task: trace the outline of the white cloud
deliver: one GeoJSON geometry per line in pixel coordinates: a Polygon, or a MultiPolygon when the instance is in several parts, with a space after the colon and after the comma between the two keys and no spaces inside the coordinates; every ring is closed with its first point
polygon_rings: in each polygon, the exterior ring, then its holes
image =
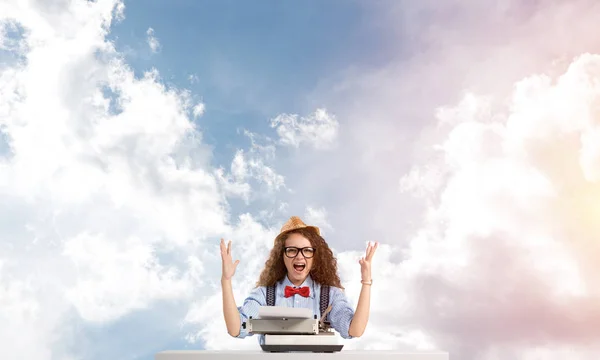
{"type": "Polygon", "coordinates": [[[150,27],[151,28],[148,28],[146,32],[147,36],[147,42],[151,50],[151,51],[155,53],[158,52],[161,46],[159,41],[154,35],[154,29],[150,27]]]}
{"type": "Polygon", "coordinates": [[[10,19],[24,28],[27,46],[10,49],[17,55],[27,57],[27,61],[0,69],[0,125],[10,151],[0,154],[0,231],[4,236],[0,245],[0,293],[2,332],[0,345],[7,353],[35,359],[66,358],[73,354],[63,338],[71,325],[68,321],[73,308],[84,321],[100,324],[115,321],[137,310],[153,306],[157,301],[186,300],[203,289],[202,242],[229,231],[228,215],[220,186],[209,165],[210,154],[187,115],[191,111],[189,93],[163,86],[155,69],[138,79],[105,39],[107,28],[115,18],[122,18],[123,4],[115,1],[57,3],[52,10],[41,3],[4,2],[0,7],[0,20],[3,24],[10,19]]]}
{"type": "Polygon", "coordinates": [[[234,177],[237,181],[243,181],[247,177],[248,173],[248,166],[244,158],[244,154],[243,150],[239,150],[235,155],[234,159],[231,165],[231,172],[234,177]]]}
{"type": "MultiPolygon", "coordinates": [[[[335,144],[339,126],[337,120],[323,109],[318,109],[314,114],[298,119],[298,115],[281,114],[271,121],[271,126],[275,127],[280,140],[276,141],[267,136],[262,136],[247,130],[243,130],[244,135],[250,139],[251,144],[248,150],[238,149],[235,154],[231,164],[230,174],[226,173],[224,169],[218,169],[216,173],[218,178],[228,195],[242,197],[248,204],[252,196],[250,192],[251,186],[250,179],[254,180],[265,191],[264,195],[269,197],[281,190],[290,190],[286,185],[284,176],[278,173],[274,168],[276,151],[279,146],[289,146],[298,147],[305,143],[317,149],[326,149],[335,144]]],[[[263,196],[262,191],[253,196],[263,196]]]]}
{"type": "Polygon", "coordinates": [[[442,184],[444,179],[444,168],[440,169],[439,167],[429,165],[425,166],[412,168],[409,173],[401,177],[399,184],[400,191],[412,194],[419,197],[428,197],[437,192],[442,184]]]}
{"type": "Polygon", "coordinates": [[[273,164],[275,156],[276,147],[272,143],[270,138],[261,139],[257,134],[244,130],[244,134],[250,139],[251,144],[248,150],[238,149],[235,154],[230,167],[230,173],[226,173],[224,169],[217,169],[217,176],[229,196],[238,196],[244,199],[248,203],[254,198],[273,198],[280,190],[289,190],[286,186],[284,176],[276,172],[273,164]],[[250,189],[254,186],[259,190],[251,195],[250,189]],[[266,145],[261,145],[262,141],[266,145]]]}
{"type": "Polygon", "coordinates": [[[532,76],[519,82],[502,121],[492,121],[489,114],[463,118],[466,114],[473,114],[473,97],[444,113],[458,116],[447,131],[446,139],[439,148],[441,160],[424,165],[432,178],[421,181],[431,205],[427,210],[427,224],[412,241],[408,257],[392,277],[406,295],[406,312],[384,318],[377,316],[392,307],[384,304],[373,317],[373,323],[420,324],[442,348],[464,358],[494,359],[510,355],[528,357],[571,346],[575,353],[584,356],[600,335],[593,329],[600,325],[600,319],[594,315],[600,308],[597,274],[600,228],[590,219],[599,215],[599,206],[587,200],[600,195],[593,179],[586,177],[585,164],[597,161],[592,154],[587,163],[580,161],[588,144],[583,140],[600,126],[598,115],[592,110],[600,97],[600,89],[593,85],[600,77],[600,55],[583,55],[573,62],[566,73],[555,81],[537,76],[532,76]],[[430,183],[440,184],[439,173],[447,173],[447,178],[432,193],[430,183]]]}
{"type": "Polygon", "coordinates": [[[314,225],[319,227],[324,237],[327,230],[333,230],[332,226],[327,219],[328,215],[326,209],[323,207],[315,207],[307,206],[304,217],[304,222],[310,225],[314,225]]]}
{"type": "Polygon", "coordinates": [[[199,103],[193,107],[193,114],[195,118],[199,117],[203,115],[205,111],[205,104],[203,103],[199,103]]]}
{"type": "Polygon", "coordinates": [[[66,296],[75,306],[84,319],[93,322],[106,322],[115,320],[133,311],[142,309],[148,306],[148,300],[183,299],[191,295],[193,288],[203,284],[196,279],[181,278],[174,267],[161,265],[150,245],[139,238],[124,238],[118,244],[103,237],[82,233],[65,242],[63,254],[74,264],[77,276],[76,286],[67,291],[66,296]]]}
{"type": "Polygon", "coordinates": [[[281,114],[271,120],[271,127],[276,128],[280,143],[287,146],[298,147],[305,144],[316,149],[327,149],[335,145],[339,129],[339,124],[336,118],[324,109],[318,109],[312,114],[305,117],[300,117],[296,114],[281,114]]]}

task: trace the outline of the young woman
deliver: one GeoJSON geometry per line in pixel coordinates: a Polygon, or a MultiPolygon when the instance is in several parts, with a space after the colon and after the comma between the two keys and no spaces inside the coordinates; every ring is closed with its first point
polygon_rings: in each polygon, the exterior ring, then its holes
{"type": "Polygon", "coordinates": [[[267,287],[275,286],[274,297],[276,306],[299,307],[313,309],[313,313],[320,319],[320,294],[322,286],[328,286],[330,311],[328,315],[330,324],[342,337],[347,339],[362,336],[368,321],[370,307],[371,269],[371,262],[378,244],[368,245],[365,256],[359,260],[361,268],[362,286],[356,310],[351,307],[342,287],[337,271],[337,264],[332,252],[321,235],[318,227],[305,225],[300,218],[293,216],[284,225],[274,242],[274,246],[256,285],[241,307],[237,307],[233,294],[231,281],[240,260],[232,261],[230,240],[227,246],[221,238],[223,311],[228,333],[233,337],[244,338],[249,334],[240,325],[251,317],[257,317],[259,306],[267,306],[267,287]]]}

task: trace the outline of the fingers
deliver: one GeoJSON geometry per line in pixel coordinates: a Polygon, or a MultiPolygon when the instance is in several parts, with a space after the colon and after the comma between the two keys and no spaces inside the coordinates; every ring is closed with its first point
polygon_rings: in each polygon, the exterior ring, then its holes
{"type": "Polygon", "coordinates": [[[221,238],[220,246],[221,254],[223,257],[226,253],[226,250],[225,243],[223,238],[221,238]]]}
{"type": "Polygon", "coordinates": [[[376,250],[378,246],[378,242],[376,242],[375,242],[373,247],[372,245],[371,251],[369,255],[369,261],[372,258],[375,253],[376,250]]]}
{"type": "Polygon", "coordinates": [[[367,261],[370,261],[372,258],[378,246],[378,242],[375,242],[373,246],[370,241],[368,244],[368,246],[366,252],[366,257],[367,261]]]}
{"type": "Polygon", "coordinates": [[[225,241],[222,237],[221,239],[220,246],[221,250],[221,254],[223,258],[226,256],[230,256],[231,254],[231,241],[228,242],[226,246],[225,241]]]}
{"type": "Polygon", "coordinates": [[[225,246],[225,241],[222,237],[221,239],[220,246],[222,251],[229,253],[231,252],[231,239],[225,246]]]}

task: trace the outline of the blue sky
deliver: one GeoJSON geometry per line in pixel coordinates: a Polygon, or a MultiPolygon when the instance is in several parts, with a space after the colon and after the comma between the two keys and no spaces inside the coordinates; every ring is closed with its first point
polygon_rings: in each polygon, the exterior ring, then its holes
{"type": "Polygon", "coordinates": [[[221,311],[219,239],[232,240],[234,256],[241,261],[233,281],[236,303],[241,304],[253,286],[282,223],[293,214],[320,228],[337,257],[339,273],[351,304],[356,304],[360,288],[359,260],[369,240],[381,242],[374,260],[370,322],[364,337],[343,342],[346,349],[441,350],[463,360],[529,359],[597,359],[598,348],[598,296],[598,184],[600,180],[600,124],[595,107],[599,100],[600,41],[594,35],[600,10],[597,0],[547,0],[525,5],[520,1],[256,1],[163,1],[121,0],[30,2],[7,0],[0,3],[0,348],[28,359],[149,359],[163,349],[257,349],[256,338],[233,339],[226,332],[221,311]],[[149,28],[159,47],[155,53],[149,43],[149,28]],[[142,75],[155,68],[157,78],[142,75]]]}
{"type": "MultiPolygon", "coordinates": [[[[206,143],[212,147],[213,165],[228,168],[236,151],[249,146],[250,141],[243,131],[247,130],[262,136],[277,137],[269,125],[271,119],[282,113],[307,115],[319,107],[345,107],[347,101],[335,102],[330,98],[331,89],[344,80],[348,71],[374,71],[397,59],[398,39],[390,36],[388,23],[378,18],[383,2],[372,8],[359,1],[310,1],[301,3],[269,1],[254,3],[226,1],[126,2],[126,20],[113,24],[110,36],[138,75],[157,67],[164,83],[190,90],[194,98],[206,103],[205,114],[196,122],[206,143]],[[153,54],[147,43],[147,31],[150,26],[161,45],[159,52],[153,54]]],[[[232,212],[236,214],[266,206],[278,205],[258,200],[248,208],[243,202],[231,198],[232,212]]],[[[293,155],[282,149],[275,161],[278,167],[294,166],[293,155]]],[[[305,203],[297,204],[284,193],[279,194],[279,200],[288,202],[292,211],[301,211],[305,203]]],[[[335,189],[329,189],[327,196],[346,197],[343,193],[336,194],[335,189]]],[[[312,202],[318,202],[322,195],[318,194],[312,202]]],[[[347,102],[353,102],[352,97],[348,97],[347,102]]],[[[305,197],[311,195],[303,191],[305,197]]]]}
{"type": "Polygon", "coordinates": [[[307,96],[323,81],[350,67],[375,67],[386,62],[386,35],[363,3],[354,1],[324,1],[291,2],[263,1],[256,3],[233,1],[189,1],[169,1],[127,2],[126,20],[114,25],[110,36],[121,51],[131,48],[133,53],[126,58],[138,73],[157,67],[166,83],[189,89],[207,104],[205,115],[200,125],[206,137],[206,141],[215,147],[215,157],[221,163],[228,163],[234,151],[233,145],[248,140],[236,130],[242,127],[254,132],[269,132],[268,121],[280,113],[307,113],[313,111],[313,104],[308,103],[307,96]],[[153,29],[162,46],[160,53],[152,54],[146,43],[148,26],[153,29]],[[190,84],[189,75],[197,75],[198,81],[190,84]]]}

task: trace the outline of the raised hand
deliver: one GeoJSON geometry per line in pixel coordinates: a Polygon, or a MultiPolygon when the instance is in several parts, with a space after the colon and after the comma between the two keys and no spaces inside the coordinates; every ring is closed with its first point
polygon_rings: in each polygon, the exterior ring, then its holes
{"type": "Polygon", "coordinates": [[[372,281],[371,274],[371,265],[373,256],[377,248],[378,244],[376,241],[373,246],[370,241],[366,250],[366,255],[359,260],[361,267],[361,273],[362,281],[372,281]]]}
{"type": "Polygon", "coordinates": [[[230,280],[234,276],[236,268],[239,263],[239,259],[234,262],[232,261],[231,250],[231,240],[226,246],[224,239],[221,239],[220,248],[221,248],[222,266],[222,278],[226,280],[230,280]]]}

